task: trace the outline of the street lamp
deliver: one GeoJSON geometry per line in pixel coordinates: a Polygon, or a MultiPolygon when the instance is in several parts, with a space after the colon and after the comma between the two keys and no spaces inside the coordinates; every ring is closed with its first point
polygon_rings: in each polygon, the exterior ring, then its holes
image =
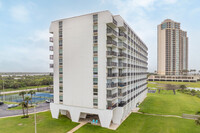
{"type": "Polygon", "coordinates": [[[35,127],[35,133],[37,133],[37,122],[36,117],[37,119],[36,114],[36,110],[37,102],[35,102],[34,111],[34,115],[35,127]]]}

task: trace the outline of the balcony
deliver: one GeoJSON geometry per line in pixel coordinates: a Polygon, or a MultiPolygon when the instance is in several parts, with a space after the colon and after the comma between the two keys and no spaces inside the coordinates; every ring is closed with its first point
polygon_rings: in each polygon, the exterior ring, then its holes
{"type": "Polygon", "coordinates": [[[126,29],[127,31],[127,26],[124,22],[121,26],[119,26],[120,29],[125,31],[126,29]]]}
{"type": "Polygon", "coordinates": [[[126,53],[122,52],[119,52],[118,55],[118,57],[125,58],[126,57],[126,53]]]}
{"type": "Polygon", "coordinates": [[[113,88],[117,87],[117,83],[111,82],[113,83],[107,83],[107,88],[113,88]]]}
{"type": "Polygon", "coordinates": [[[112,105],[107,105],[107,109],[111,109],[111,110],[117,107],[117,103],[116,103],[112,105]]]}
{"type": "Polygon", "coordinates": [[[127,48],[127,44],[123,42],[118,42],[118,47],[122,49],[126,49],[127,48]]]}
{"type": "Polygon", "coordinates": [[[117,46],[117,42],[113,40],[107,40],[107,45],[109,46],[116,47],[117,46]]]}
{"type": "Polygon", "coordinates": [[[117,67],[117,63],[115,62],[107,62],[107,66],[110,67],[117,67]]]}
{"type": "Polygon", "coordinates": [[[113,18],[111,22],[107,23],[110,27],[115,28],[117,27],[117,21],[113,18]]]}
{"type": "Polygon", "coordinates": [[[126,101],[122,101],[118,103],[118,107],[122,107],[126,105],[126,101]]]}
{"type": "Polygon", "coordinates": [[[53,55],[51,55],[49,56],[50,60],[53,60],[53,55]]]}
{"type": "Polygon", "coordinates": [[[117,97],[117,93],[113,93],[115,94],[107,94],[107,98],[110,99],[116,98],[117,97]]]}
{"type": "Polygon", "coordinates": [[[119,77],[125,77],[126,75],[126,73],[119,73],[119,77]]]}
{"type": "Polygon", "coordinates": [[[120,83],[119,81],[118,86],[121,87],[125,87],[126,85],[126,83],[122,82],[120,83]]]}
{"type": "Polygon", "coordinates": [[[110,27],[108,27],[107,30],[107,36],[111,36],[109,37],[116,38],[117,36],[117,32],[110,27]]]}
{"type": "Polygon", "coordinates": [[[119,32],[119,37],[121,40],[125,40],[127,37],[127,35],[123,32],[121,32],[123,31],[119,32]]]}
{"type": "Polygon", "coordinates": [[[118,65],[118,67],[123,67],[123,63],[121,62],[119,62],[118,65]]]}
{"type": "Polygon", "coordinates": [[[126,92],[121,93],[123,92],[119,93],[118,92],[118,96],[123,97],[126,95],[126,92]]]}
{"type": "Polygon", "coordinates": [[[109,73],[108,72],[107,77],[117,77],[117,73],[109,73]]]}
{"type": "Polygon", "coordinates": [[[50,68],[53,68],[54,66],[54,64],[50,64],[50,68]]]}
{"type": "Polygon", "coordinates": [[[49,46],[49,51],[53,51],[53,46],[49,46]]]}
{"type": "Polygon", "coordinates": [[[49,37],[49,42],[53,42],[53,37],[49,37]]]}
{"type": "Polygon", "coordinates": [[[117,56],[117,52],[111,51],[107,51],[106,54],[107,52],[107,56],[117,56]]]}

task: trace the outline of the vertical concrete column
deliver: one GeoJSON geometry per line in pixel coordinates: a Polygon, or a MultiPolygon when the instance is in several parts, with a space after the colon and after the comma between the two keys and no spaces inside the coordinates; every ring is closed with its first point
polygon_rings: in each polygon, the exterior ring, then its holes
{"type": "Polygon", "coordinates": [[[59,109],[56,104],[52,103],[50,103],[50,111],[51,109],[52,118],[54,118],[58,119],[59,115],[59,109]]]}
{"type": "Polygon", "coordinates": [[[70,110],[69,110],[71,118],[72,121],[75,122],[79,122],[80,115],[80,111],[76,109],[72,109],[70,110]]]}
{"type": "Polygon", "coordinates": [[[109,127],[111,123],[112,115],[113,117],[112,111],[103,111],[98,114],[99,116],[100,122],[102,127],[104,127],[109,128],[109,127]]]}

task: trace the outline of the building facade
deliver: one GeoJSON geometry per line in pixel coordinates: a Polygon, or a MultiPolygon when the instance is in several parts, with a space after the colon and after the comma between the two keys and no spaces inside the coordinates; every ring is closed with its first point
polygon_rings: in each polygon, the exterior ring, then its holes
{"type": "Polygon", "coordinates": [[[187,32],[180,29],[180,23],[174,21],[169,19],[165,19],[157,28],[158,44],[158,60],[157,73],[160,75],[182,75],[186,73],[187,73],[188,67],[188,41],[187,32]]]}
{"type": "Polygon", "coordinates": [[[58,118],[59,112],[70,117],[74,122],[78,122],[80,118],[85,118],[89,115],[96,115],[99,119],[101,126],[108,128],[111,123],[119,124],[128,116],[132,109],[136,108],[136,105],[143,101],[146,96],[147,90],[147,47],[141,40],[119,15],[113,15],[108,11],[103,11],[85,15],[53,21],[50,26],[50,31],[53,35],[49,40],[54,43],[50,48],[54,54],[49,56],[53,60],[53,64],[50,64],[54,71],[54,103],[49,104],[53,118],[58,118]]]}

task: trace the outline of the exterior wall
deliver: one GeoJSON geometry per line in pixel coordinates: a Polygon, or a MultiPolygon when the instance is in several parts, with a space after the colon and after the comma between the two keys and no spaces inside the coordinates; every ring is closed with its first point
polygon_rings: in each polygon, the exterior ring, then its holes
{"type": "Polygon", "coordinates": [[[158,74],[163,75],[165,75],[166,57],[165,59],[166,51],[166,47],[165,42],[166,34],[165,30],[161,30],[161,25],[158,25],[158,34],[157,32],[158,36],[158,53],[157,51],[158,55],[157,54],[158,58],[157,56],[158,62],[158,67],[157,65],[158,71],[157,69],[158,74]]]}
{"type": "Polygon", "coordinates": [[[102,12],[94,13],[71,18],[54,21],[50,27],[50,32],[53,33],[54,65],[54,103],[51,104],[51,110],[53,118],[58,118],[59,110],[64,115],[68,111],[70,114],[72,121],[78,122],[80,117],[85,118],[87,114],[98,114],[102,127],[109,127],[112,119],[113,123],[119,124],[130,114],[131,110],[136,108],[136,106],[143,101],[146,96],[147,88],[147,52],[148,48],[130,27],[125,22],[120,15],[113,16],[109,11],[104,11],[102,12]],[[97,56],[98,58],[98,75],[97,73],[98,81],[98,95],[94,95],[93,90],[94,86],[93,79],[96,75],[93,74],[94,61],[93,57],[97,57],[94,54],[94,36],[98,38],[96,45],[98,46],[97,56]],[[62,57],[63,61],[62,66],[63,88],[63,92],[59,92],[59,77],[61,74],[59,70],[59,31],[59,22],[62,21],[62,57]],[[112,83],[116,83],[116,86],[109,88],[108,86],[110,79],[112,83]],[[98,105],[94,105],[93,99],[98,96],[98,105]],[[117,74],[114,76],[108,77],[109,69],[113,69],[111,74],[117,74]],[[94,24],[94,15],[98,14],[98,21],[94,24]],[[98,26],[98,32],[94,34],[94,25],[98,26]],[[115,65],[110,67],[109,64],[110,58],[115,65]],[[115,44],[108,44],[109,37],[115,44]],[[63,101],[60,101],[59,95],[63,95],[63,101]],[[108,33],[109,26],[112,29],[112,33],[108,33]],[[116,54],[111,56],[107,52],[113,52],[116,54]],[[123,67],[119,66],[121,59],[123,62],[123,67]],[[120,57],[120,52],[124,52],[123,57],[120,57]],[[108,90],[112,91],[109,99],[108,90]],[[121,77],[119,71],[126,75],[121,77]],[[119,46],[123,41],[123,47],[119,46]],[[119,85],[123,83],[123,87],[119,85]],[[116,33],[116,35],[109,35],[116,33]],[[123,36],[119,35],[123,33],[123,36]]]}
{"type": "Polygon", "coordinates": [[[159,25],[158,26],[158,51],[158,63],[157,70],[159,75],[180,75],[185,74],[184,71],[185,70],[189,69],[188,68],[187,63],[188,65],[188,55],[187,57],[188,52],[187,45],[188,47],[187,34],[187,33],[181,30],[180,27],[180,23],[178,23],[169,19],[167,19],[164,21],[159,25]]]}

